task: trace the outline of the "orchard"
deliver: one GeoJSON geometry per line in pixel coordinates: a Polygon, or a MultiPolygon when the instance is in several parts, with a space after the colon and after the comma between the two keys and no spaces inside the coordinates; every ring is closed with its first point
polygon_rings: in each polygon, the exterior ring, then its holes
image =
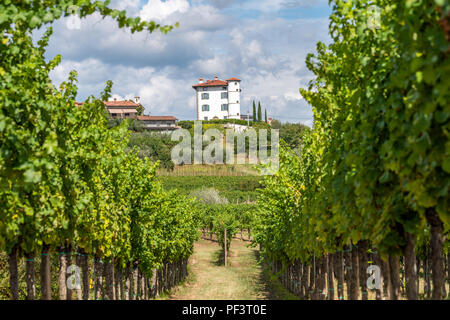
{"type": "Polygon", "coordinates": [[[73,6],[77,6],[80,18],[96,13],[113,18],[121,28],[126,26],[130,31],[169,32],[172,27],[127,17],[125,12],[110,9],[107,1],[3,1],[0,5],[0,25],[1,31],[0,58],[0,249],[8,254],[10,294],[11,299],[72,299],[75,294],[81,299],[147,299],[173,286],[187,276],[187,261],[199,232],[188,199],[163,190],[155,180],[156,164],[137,158],[137,151],[125,152],[128,141],[127,123],[109,130],[103,102],[109,98],[112,83],[108,82],[100,97],[91,96],[82,105],[76,104],[77,88],[76,72],[71,73],[69,79],[57,88],[50,82],[49,73],[61,60],[60,55],[47,62],[44,56],[52,31],[49,27],[37,44],[33,44],[31,32],[62,17],[74,14],[73,6]],[[23,277],[18,268],[25,259],[26,290],[19,290],[19,280],[23,277]]]}
{"type": "Polygon", "coordinates": [[[449,244],[450,130],[450,71],[448,26],[450,14],[450,5],[445,1],[338,1],[334,1],[329,27],[330,44],[318,43],[316,53],[308,55],[306,63],[315,76],[307,88],[299,91],[313,107],[314,119],[313,131],[304,133],[300,158],[284,146],[281,152],[279,173],[265,178],[265,186],[258,200],[259,208],[255,233],[255,244],[261,244],[266,261],[288,289],[305,299],[369,299],[369,290],[376,299],[445,299],[449,293],[445,291],[449,278],[449,244]],[[381,268],[382,285],[371,291],[367,286],[369,264],[381,268]],[[372,16],[374,4],[379,14],[372,16]]]}

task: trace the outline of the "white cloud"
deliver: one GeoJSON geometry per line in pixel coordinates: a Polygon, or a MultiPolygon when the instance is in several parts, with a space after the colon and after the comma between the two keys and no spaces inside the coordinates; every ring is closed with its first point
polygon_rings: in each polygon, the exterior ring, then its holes
{"type": "Polygon", "coordinates": [[[130,14],[134,15],[139,12],[139,10],[140,0],[113,0],[111,3],[111,7],[120,10],[126,10],[128,14],[130,14]]]}
{"type": "Polygon", "coordinates": [[[222,9],[233,5],[236,1],[237,0],[205,0],[209,3],[215,7],[222,9]]]}
{"type": "Polygon", "coordinates": [[[287,92],[284,94],[284,98],[289,101],[297,101],[303,98],[301,96],[299,92],[299,91],[295,92],[287,92]]]}
{"type": "MultiPolygon", "coordinates": [[[[118,100],[127,99],[131,99],[136,96],[140,96],[147,113],[158,115],[165,114],[176,114],[186,118],[195,118],[193,95],[193,89],[188,85],[184,79],[174,77],[175,70],[167,68],[158,71],[151,67],[143,68],[138,68],[122,66],[118,65],[112,66],[95,59],[89,59],[78,62],[74,61],[65,61],[54,70],[51,74],[53,82],[58,85],[63,81],[65,81],[70,71],[76,69],[79,75],[79,87],[80,91],[92,93],[97,96],[104,89],[106,80],[113,80],[112,94],[110,100],[117,98],[118,100]]],[[[78,99],[83,101],[88,95],[84,95],[78,99]]]]}
{"type": "MultiPolygon", "coordinates": [[[[156,115],[171,114],[181,119],[195,119],[195,96],[192,87],[199,77],[211,79],[216,74],[222,79],[233,76],[242,79],[242,113],[246,113],[253,100],[261,101],[262,107],[267,109],[268,116],[284,121],[303,122],[312,120],[312,110],[298,92],[299,87],[305,87],[312,75],[306,68],[304,61],[308,52],[313,52],[317,41],[327,41],[327,19],[299,19],[288,20],[278,17],[271,19],[258,18],[244,19],[219,10],[222,5],[219,0],[214,6],[206,4],[211,1],[199,0],[189,2],[185,0],[149,0],[143,8],[136,7],[137,1],[130,0],[125,2],[113,1],[127,10],[135,11],[141,15],[148,14],[147,19],[161,19],[162,24],[171,24],[179,20],[181,26],[165,36],[157,32],[150,35],[144,33],[130,34],[128,30],[120,30],[112,19],[102,19],[97,14],[82,20],[82,30],[67,31],[62,20],[55,25],[55,34],[50,43],[51,48],[49,57],[62,52],[63,63],[51,73],[55,84],[65,80],[69,71],[74,68],[79,71],[79,100],[83,100],[90,94],[98,95],[104,88],[105,82],[110,79],[114,81],[113,96],[129,99],[139,95],[147,113],[156,115]]],[[[260,10],[286,5],[286,0],[261,1],[260,10]]],[[[257,7],[258,1],[248,1],[257,7]]]]}
{"type": "Polygon", "coordinates": [[[139,14],[140,17],[147,20],[154,20],[161,21],[163,20],[172,14],[177,12],[181,13],[185,13],[190,7],[188,0],[169,0],[165,1],[157,0],[149,0],[147,4],[143,7],[139,14]]]}
{"type": "Polygon", "coordinates": [[[182,14],[178,13],[171,16],[167,23],[171,23],[180,22],[180,29],[186,30],[205,30],[210,32],[224,28],[226,28],[230,22],[234,20],[221,14],[219,10],[211,6],[201,5],[200,6],[192,7],[187,11],[182,14]]]}
{"type": "Polygon", "coordinates": [[[198,73],[199,75],[204,74],[210,75],[213,74],[222,74],[226,73],[228,64],[230,61],[225,57],[217,55],[210,59],[201,59],[194,62],[192,64],[190,67],[192,71],[198,73]]]}
{"type": "Polygon", "coordinates": [[[131,98],[132,97],[123,97],[119,95],[115,94],[112,94],[109,100],[108,98],[108,101],[114,101],[115,99],[119,101],[123,100],[127,100],[131,98]]]}
{"type": "MultiPolygon", "coordinates": [[[[171,79],[162,74],[158,74],[152,76],[147,83],[140,86],[138,95],[140,96],[142,101],[145,102],[146,111],[155,112],[169,112],[169,107],[177,104],[180,97],[185,95],[187,90],[182,88],[186,86],[186,84],[183,80],[171,79]]],[[[182,106],[185,107],[186,103],[182,106]]]]}
{"type": "MultiPolygon", "coordinates": [[[[108,67],[98,59],[89,58],[82,61],[77,61],[65,60],[52,71],[51,74],[53,81],[58,84],[62,82],[67,80],[68,75],[70,71],[75,70],[78,72],[78,78],[80,85],[93,85],[101,83],[103,85],[106,81],[105,77],[108,73],[108,67]]],[[[99,92],[91,92],[94,94],[99,92]]]]}
{"type": "Polygon", "coordinates": [[[252,40],[248,46],[247,49],[248,56],[253,58],[254,57],[259,56],[261,53],[261,47],[260,43],[256,40],[252,40]]]}

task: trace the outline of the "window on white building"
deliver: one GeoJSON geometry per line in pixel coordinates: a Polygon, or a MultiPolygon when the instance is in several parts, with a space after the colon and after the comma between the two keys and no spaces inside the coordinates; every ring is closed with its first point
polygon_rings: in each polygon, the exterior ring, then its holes
{"type": "Polygon", "coordinates": [[[209,93],[202,93],[202,99],[204,100],[208,100],[209,98],[209,93]]]}
{"type": "Polygon", "coordinates": [[[203,91],[207,91],[207,88],[205,87],[204,86],[203,91]]]}
{"type": "Polygon", "coordinates": [[[202,105],[202,111],[209,111],[210,110],[209,105],[202,105]]]}
{"type": "Polygon", "coordinates": [[[228,104],[222,104],[221,107],[221,111],[228,111],[228,104]]]}
{"type": "Polygon", "coordinates": [[[226,92],[222,92],[221,95],[221,99],[227,99],[228,97],[228,93],[226,92]]]}
{"type": "Polygon", "coordinates": [[[204,120],[208,120],[208,119],[207,115],[205,118],[204,116],[204,120]]]}
{"type": "Polygon", "coordinates": [[[228,117],[226,116],[224,116],[224,119],[228,119],[228,117]]]}

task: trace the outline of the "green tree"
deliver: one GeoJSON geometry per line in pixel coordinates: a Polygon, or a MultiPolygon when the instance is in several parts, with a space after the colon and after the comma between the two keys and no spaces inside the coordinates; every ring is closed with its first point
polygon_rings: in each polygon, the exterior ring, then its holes
{"type": "Polygon", "coordinates": [[[269,122],[267,120],[267,111],[265,108],[265,123],[269,122]]]}
{"type": "Polygon", "coordinates": [[[286,142],[287,146],[292,149],[298,149],[300,146],[302,141],[302,137],[305,131],[309,130],[310,129],[306,126],[299,123],[292,123],[286,122],[288,123],[283,123],[279,128],[279,133],[280,139],[281,139],[286,142]]]}
{"type": "Polygon", "coordinates": [[[143,113],[145,109],[142,105],[143,104],[139,104],[137,108],[136,106],[137,114],[139,116],[143,115],[143,113]]]}
{"type": "Polygon", "coordinates": [[[260,102],[258,102],[258,111],[257,118],[257,122],[261,122],[262,120],[262,112],[260,102]]]}
{"type": "Polygon", "coordinates": [[[144,123],[139,120],[135,119],[130,118],[132,119],[126,119],[127,122],[128,120],[128,126],[129,130],[136,132],[142,132],[146,129],[145,128],[143,124],[144,123]]]}
{"type": "Polygon", "coordinates": [[[257,122],[257,118],[256,109],[255,101],[253,99],[253,111],[252,120],[253,122],[257,122]]]}
{"type": "MultiPolygon", "coordinates": [[[[171,30],[172,26],[161,26],[152,21],[144,22],[139,18],[127,18],[125,11],[109,9],[108,2],[92,1],[29,1],[18,6],[16,2],[6,1],[0,5],[0,25],[2,37],[0,43],[0,153],[0,249],[8,252],[9,260],[11,297],[18,300],[18,259],[23,253],[27,259],[27,299],[34,299],[34,254],[41,251],[41,299],[51,299],[50,253],[59,252],[61,262],[70,256],[67,251],[76,246],[82,256],[93,255],[105,261],[107,297],[113,299],[112,276],[113,261],[122,264],[138,260],[145,277],[152,276],[147,266],[158,267],[163,263],[174,262],[187,257],[192,251],[198,228],[191,214],[191,206],[185,198],[163,192],[153,182],[156,165],[138,158],[135,151],[127,153],[128,133],[126,122],[109,129],[103,103],[110,95],[112,83],[108,82],[100,98],[90,97],[80,106],[76,105],[76,72],[71,72],[67,81],[57,88],[52,85],[49,74],[61,60],[60,55],[46,62],[45,53],[52,30],[47,30],[37,44],[33,44],[32,31],[76,12],[82,18],[97,12],[104,17],[110,17],[117,21],[120,27],[129,27],[131,32],[160,30],[163,34],[171,30]],[[151,252],[153,259],[142,253],[151,252]]],[[[84,298],[89,298],[89,275],[87,262],[83,268],[84,298]]],[[[60,293],[66,297],[65,283],[66,270],[60,265],[60,293]]]]}
{"type": "Polygon", "coordinates": [[[278,119],[273,119],[271,123],[271,127],[274,129],[279,129],[283,126],[282,125],[281,121],[277,120],[278,119]]]}
{"type": "Polygon", "coordinates": [[[400,286],[400,257],[403,257],[407,299],[418,299],[415,245],[427,236],[432,250],[431,265],[433,277],[433,299],[443,299],[444,277],[442,256],[448,243],[444,239],[449,229],[448,190],[450,171],[448,166],[449,120],[448,42],[443,25],[450,8],[446,2],[429,0],[416,5],[404,1],[391,7],[389,1],[378,1],[380,19],[378,27],[371,27],[373,14],[368,8],[370,1],[362,0],[349,2],[336,0],[333,5],[330,27],[331,42],[328,46],[319,42],[315,54],[309,54],[305,63],[315,76],[306,89],[301,89],[302,96],[313,106],[314,118],[313,130],[305,132],[302,138],[302,152],[297,156],[283,143],[280,154],[280,169],[275,175],[266,177],[265,187],[260,196],[255,240],[263,246],[263,254],[273,261],[282,262],[285,268],[299,259],[308,266],[318,267],[311,298],[321,299],[324,286],[324,260],[335,254],[342,259],[344,253],[348,271],[346,277],[349,299],[367,298],[366,283],[361,275],[368,263],[367,248],[375,248],[381,262],[389,264],[389,268],[383,266],[388,281],[391,285],[390,299],[398,299],[400,286]]]}

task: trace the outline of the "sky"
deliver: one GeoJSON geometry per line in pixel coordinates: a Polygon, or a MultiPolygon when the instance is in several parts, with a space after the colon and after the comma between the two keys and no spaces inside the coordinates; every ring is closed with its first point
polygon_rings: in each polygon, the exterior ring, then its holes
{"type": "Polygon", "coordinates": [[[126,10],[130,16],[137,16],[163,24],[172,24],[179,22],[180,26],[167,34],[142,32],[133,34],[126,29],[119,29],[111,18],[103,19],[96,14],[81,20],[78,28],[70,18],[61,19],[53,25],[54,33],[50,41],[47,53],[49,59],[58,54],[62,54],[62,62],[51,74],[52,80],[56,85],[66,80],[71,70],[77,70],[79,90],[77,100],[82,101],[91,95],[99,96],[107,80],[113,80],[112,98],[129,99],[139,96],[145,109],[144,114],[157,115],[172,115],[181,120],[192,120],[196,118],[195,92],[191,85],[198,83],[198,78],[213,79],[216,75],[221,79],[236,77],[241,79],[241,114],[252,113],[252,100],[260,101],[263,110],[267,110],[268,116],[286,122],[298,122],[312,126],[312,109],[299,94],[299,88],[305,88],[312,76],[305,64],[306,54],[314,52],[317,41],[328,42],[328,17],[331,11],[326,0],[136,0],[112,0],[111,7],[126,10]]]}

